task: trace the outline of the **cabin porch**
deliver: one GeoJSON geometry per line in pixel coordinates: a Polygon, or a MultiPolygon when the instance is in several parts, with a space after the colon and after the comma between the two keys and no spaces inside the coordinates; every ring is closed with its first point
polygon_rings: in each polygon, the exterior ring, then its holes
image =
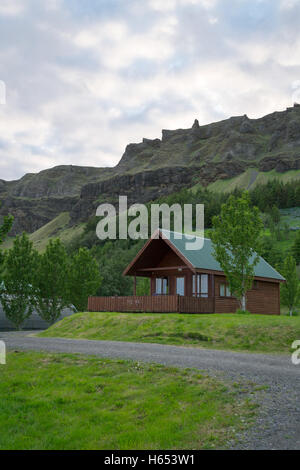
{"type": "Polygon", "coordinates": [[[90,297],[88,304],[88,311],[99,312],[128,312],[137,313],[141,312],[150,313],[214,313],[214,298],[204,298],[188,297],[177,295],[154,295],[150,296],[137,296],[115,297],[90,297]]]}
{"type": "Polygon", "coordinates": [[[91,297],[89,300],[88,311],[128,312],[167,313],[213,313],[215,310],[214,287],[214,276],[204,273],[193,273],[190,269],[185,266],[170,268],[160,268],[142,269],[134,273],[133,296],[101,297],[91,297]],[[150,281],[150,288],[149,295],[138,296],[136,289],[138,277],[148,277],[150,281]]]}

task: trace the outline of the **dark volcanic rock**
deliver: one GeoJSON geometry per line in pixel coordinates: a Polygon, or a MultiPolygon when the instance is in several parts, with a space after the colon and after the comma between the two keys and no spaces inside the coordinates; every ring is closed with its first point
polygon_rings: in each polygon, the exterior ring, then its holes
{"type": "Polygon", "coordinates": [[[279,143],[282,137],[282,133],[281,132],[277,130],[272,135],[269,144],[269,152],[271,152],[279,146],[279,143]]]}
{"type": "Polygon", "coordinates": [[[245,117],[240,127],[240,133],[245,134],[250,133],[250,134],[255,132],[255,128],[251,125],[250,120],[249,121],[248,117],[245,117]]]}
{"type": "Polygon", "coordinates": [[[150,147],[156,148],[156,149],[160,147],[161,143],[161,140],[157,138],[158,139],[153,139],[153,140],[151,139],[143,138],[143,144],[145,144],[150,147]]]}
{"type": "Polygon", "coordinates": [[[24,231],[31,233],[35,231],[52,220],[58,215],[63,212],[70,212],[79,199],[77,198],[66,197],[62,198],[51,198],[53,197],[38,199],[25,199],[9,197],[4,202],[1,208],[1,215],[5,215],[12,214],[14,217],[14,222],[11,234],[14,235],[18,234],[24,231]]]}
{"type": "Polygon", "coordinates": [[[292,157],[289,155],[281,155],[274,157],[267,157],[262,160],[259,164],[259,169],[265,172],[270,171],[274,169],[278,172],[282,173],[291,170],[296,170],[300,169],[300,153],[299,156],[292,157]]]}
{"type": "Polygon", "coordinates": [[[60,166],[51,169],[43,171],[38,174],[27,174],[18,181],[0,182],[0,197],[2,204],[0,208],[0,215],[12,214],[15,218],[13,228],[12,235],[20,233],[24,231],[31,233],[38,229],[52,220],[62,212],[69,212],[78,201],[82,186],[88,182],[97,180],[102,173],[107,171],[99,168],[66,166],[60,166]]]}
{"type": "Polygon", "coordinates": [[[177,167],[166,167],[153,171],[149,171],[138,173],[133,175],[129,174],[114,177],[110,179],[98,183],[88,184],[82,188],[80,199],[71,212],[71,217],[74,222],[80,220],[86,220],[87,214],[94,215],[97,205],[103,202],[117,203],[119,196],[127,196],[129,205],[136,202],[143,203],[156,199],[161,196],[172,193],[185,186],[191,185],[192,179],[197,171],[195,168],[177,167]]]}
{"type": "Polygon", "coordinates": [[[231,178],[240,174],[244,172],[246,168],[246,165],[240,162],[236,162],[231,155],[227,155],[224,161],[213,166],[213,170],[209,164],[201,168],[199,172],[199,180],[203,182],[203,181],[207,184],[215,181],[220,179],[224,179],[231,178]]]}
{"type": "Polygon", "coordinates": [[[162,130],[162,142],[164,143],[169,141],[172,140],[172,143],[184,142],[188,139],[190,132],[190,130],[180,129],[176,130],[162,130]]]}
{"type": "Polygon", "coordinates": [[[200,127],[198,119],[195,119],[194,123],[192,127],[192,129],[193,131],[201,129],[200,128],[200,127]]]}
{"type": "Polygon", "coordinates": [[[300,121],[298,120],[291,120],[288,125],[287,130],[287,141],[291,141],[300,140],[300,121]]]}

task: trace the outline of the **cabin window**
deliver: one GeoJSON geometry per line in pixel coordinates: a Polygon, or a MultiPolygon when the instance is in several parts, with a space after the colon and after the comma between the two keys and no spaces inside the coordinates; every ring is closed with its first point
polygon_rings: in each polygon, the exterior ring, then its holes
{"type": "Polygon", "coordinates": [[[177,295],[184,296],[185,292],[185,278],[183,277],[177,277],[176,280],[176,291],[177,295]]]}
{"type": "Polygon", "coordinates": [[[232,296],[229,285],[224,283],[220,284],[220,291],[219,289],[220,293],[220,297],[232,297],[232,296]]]}
{"type": "Polygon", "coordinates": [[[168,278],[156,278],[156,289],[155,293],[158,295],[163,295],[168,294],[168,278]]]}
{"type": "Polygon", "coordinates": [[[193,275],[193,296],[198,297],[208,297],[208,275],[206,274],[199,274],[197,275],[193,275]]]}
{"type": "Polygon", "coordinates": [[[225,297],[225,291],[226,285],[224,284],[220,284],[220,297],[225,297]]]}
{"type": "Polygon", "coordinates": [[[256,279],[253,283],[253,289],[255,290],[259,289],[259,281],[256,281],[256,279]]]}

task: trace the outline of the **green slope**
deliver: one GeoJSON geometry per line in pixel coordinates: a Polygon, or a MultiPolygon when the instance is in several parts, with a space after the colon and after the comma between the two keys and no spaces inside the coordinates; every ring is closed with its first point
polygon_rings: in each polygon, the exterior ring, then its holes
{"type": "MultiPolygon", "coordinates": [[[[290,182],[294,180],[300,180],[300,170],[294,170],[288,171],[284,173],[279,173],[274,170],[267,172],[261,172],[254,168],[249,168],[248,170],[241,174],[233,178],[227,179],[221,179],[214,182],[208,185],[207,188],[212,191],[217,192],[222,192],[226,193],[239,189],[249,190],[261,184],[265,184],[269,181],[278,180],[284,183],[290,182]]],[[[195,192],[197,189],[201,187],[201,184],[197,184],[190,189],[195,192]]]]}
{"type": "MultiPolygon", "coordinates": [[[[83,230],[84,224],[79,225],[71,227],[69,226],[70,218],[70,214],[67,212],[63,212],[53,220],[28,236],[33,243],[34,247],[39,251],[44,251],[50,239],[59,238],[64,244],[72,240],[72,238],[80,234],[83,230]]],[[[14,236],[4,241],[2,248],[4,249],[8,249],[12,247],[14,239],[14,236]]]]}
{"type": "Polygon", "coordinates": [[[224,314],[205,315],[173,314],[139,314],[113,313],[90,313],[76,314],[64,319],[39,335],[43,337],[57,337],[77,339],[104,340],[167,344],[174,345],[238,351],[274,353],[289,354],[291,350],[291,345],[295,338],[300,337],[300,317],[224,314]]]}
{"type": "Polygon", "coordinates": [[[230,192],[237,188],[247,190],[252,189],[258,185],[265,184],[269,181],[276,179],[285,183],[295,180],[300,180],[300,170],[293,170],[283,173],[279,173],[274,170],[267,172],[260,172],[254,168],[250,168],[245,172],[238,176],[230,179],[223,180],[219,180],[209,185],[208,188],[213,191],[220,192],[230,192]]]}

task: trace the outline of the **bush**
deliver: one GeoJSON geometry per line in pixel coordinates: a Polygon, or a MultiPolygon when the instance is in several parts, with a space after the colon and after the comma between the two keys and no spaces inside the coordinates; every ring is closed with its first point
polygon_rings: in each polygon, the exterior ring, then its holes
{"type": "Polygon", "coordinates": [[[248,310],[243,311],[242,309],[237,309],[236,314],[248,315],[252,315],[251,314],[248,310]]]}

